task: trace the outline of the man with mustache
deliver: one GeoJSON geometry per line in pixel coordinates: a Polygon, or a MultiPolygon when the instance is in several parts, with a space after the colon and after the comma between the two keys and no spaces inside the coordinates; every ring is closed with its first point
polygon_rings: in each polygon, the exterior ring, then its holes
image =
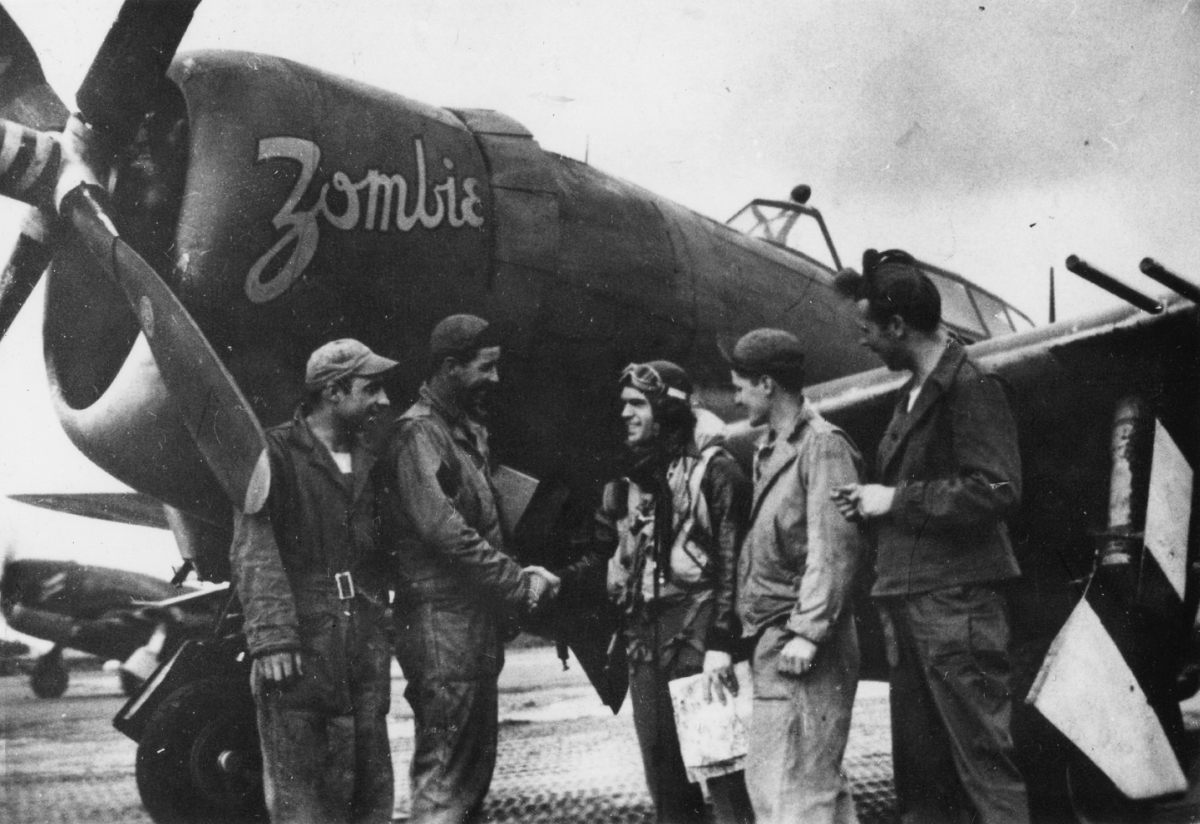
{"type": "Polygon", "coordinates": [[[412,824],[459,824],[477,820],[495,767],[498,726],[498,676],[503,665],[506,630],[518,613],[535,609],[543,593],[555,594],[559,579],[538,566],[524,569],[507,554],[492,478],[493,467],[485,424],[488,398],[499,382],[500,341],[489,324],[479,317],[460,313],[437,323],[430,339],[432,375],[420,391],[420,399],[399,418],[381,467],[380,508],[389,547],[395,552],[398,572],[395,608],[397,656],[408,682],[405,695],[414,711],[415,743],[411,772],[412,824]]]}
{"type": "Polygon", "coordinates": [[[306,375],[307,396],[292,420],[267,431],[272,483],[266,507],[252,516],[236,510],[231,558],[235,587],[244,612],[244,629],[252,664],[252,685],[262,746],[264,789],[271,822],[346,822],[384,824],[392,819],[394,784],[386,720],[391,701],[390,653],[387,635],[387,592],[390,580],[387,558],[377,543],[371,454],[361,441],[365,423],[389,404],[380,376],[397,362],[377,355],[357,340],[339,339],[317,349],[308,360],[306,375]]]}

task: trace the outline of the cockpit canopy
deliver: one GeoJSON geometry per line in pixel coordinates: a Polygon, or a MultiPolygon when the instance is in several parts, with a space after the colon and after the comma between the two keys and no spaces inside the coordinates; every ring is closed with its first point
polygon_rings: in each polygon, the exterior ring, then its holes
{"type": "MultiPolygon", "coordinates": [[[[787,250],[829,271],[831,275],[843,266],[820,211],[805,204],[809,194],[807,186],[798,186],[793,192],[793,201],[756,199],[735,214],[726,224],[742,233],[787,250]]],[[[956,335],[969,343],[1033,328],[1034,324],[1027,316],[995,295],[980,288],[958,274],[918,260],[919,265],[937,287],[942,299],[943,323],[956,335]]]]}

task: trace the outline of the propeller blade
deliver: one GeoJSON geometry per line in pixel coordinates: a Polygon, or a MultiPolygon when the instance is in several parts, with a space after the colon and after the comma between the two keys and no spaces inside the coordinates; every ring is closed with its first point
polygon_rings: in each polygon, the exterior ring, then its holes
{"type": "Polygon", "coordinates": [[[260,510],[265,502],[271,478],[265,435],[255,415],[230,374],[182,303],[148,263],[122,240],[98,200],[104,190],[83,183],[64,196],[60,210],[99,261],[127,296],[153,353],[164,380],[191,435],[232,502],[251,514],[260,510]]]}
{"type": "Polygon", "coordinates": [[[31,44],[23,32],[4,8],[0,6],[0,118],[12,120],[42,131],[61,130],[70,113],[46,80],[41,65],[31,44]]]}
{"type": "Polygon", "coordinates": [[[39,131],[9,120],[0,120],[0,194],[39,208],[51,208],[54,191],[58,181],[62,158],[62,146],[59,138],[54,133],[39,131]]]}
{"type": "Polygon", "coordinates": [[[35,210],[30,212],[22,229],[7,265],[0,275],[0,339],[5,335],[34,288],[41,275],[49,265],[53,252],[49,243],[48,231],[41,213],[35,210]]]}
{"type": "Polygon", "coordinates": [[[0,339],[5,335],[50,262],[53,253],[49,241],[49,228],[42,208],[47,208],[51,202],[58,175],[62,155],[60,142],[53,134],[36,130],[12,121],[0,120],[0,194],[40,208],[29,212],[12,253],[0,277],[0,339]]]}
{"type": "MultiPolygon", "coordinates": [[[[78,94],[82,119],[62,116],[55,125],[66,133],[58,137],[8,120],[0,120],[0,192],[47,211],[52,201],[128,298],[184,423],[217,479],[235,505],[250,513],[261,510],[269,490],[270,469],[264,432],[248,402],[190,314],[156,271],[122,239],[100,203],[105,191],[97,184],[109,153],[130,142],[166,80],[164,76],[199,1],[126,0],[78,94]]],[[[26,101],[19,93],[33,94],[46,83],[32,46],[6,12],[0,11],[0,79],[19,92],[0,98],[0,103],[25,114],[26,101]]],[[[10,265],[0,286],[0,331],[12,320],[44,267],[46,257],[31,235],[19,244],[20,258],[10,265]]]]}
{"type": "Polygon", "coordinates": [[[200,0],[126,0],[77,94],[80,115],[64,127],[63,148],[64,159],[55,194],[60,215],[67,220],[128,298],[152,351],[161,374],[189,432],[231,501],[248,513],[258,512],[265,503],[271,478],[265,435],[248,402],[190,314],[155,270],[122,239],[101,204],[105,192],[98,183],[112,154],[130,142],[168,80],[165,75],[200,0]]]}
{"type": "Polygon", "coordinates": [[[85,121],[99,131],[113,148],[125,146],[133,137],[144,116],[154,108],[154,99],[166,81],[166,73],[200,0],[126,0],[90,68],[76,96],[79,111],[85,121]]]}

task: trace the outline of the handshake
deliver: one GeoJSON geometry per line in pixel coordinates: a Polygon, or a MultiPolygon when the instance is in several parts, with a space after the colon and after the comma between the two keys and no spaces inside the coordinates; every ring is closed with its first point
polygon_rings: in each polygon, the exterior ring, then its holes
{"type": "Polygon", "coordinates": [[[523,569],[528,585],[526,596],[525,611],[528,616],[536,614],[557,597],[562,582],[560,578],[541,566],[528,566],[523,569]]]}

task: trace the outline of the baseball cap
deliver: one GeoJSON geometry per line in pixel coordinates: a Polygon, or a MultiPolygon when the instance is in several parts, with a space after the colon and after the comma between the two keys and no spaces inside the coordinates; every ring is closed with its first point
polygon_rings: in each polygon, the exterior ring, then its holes
{"type": "Polygon", "coordinates": [[[374,376],[387,371],[398,365],[397,361],[377,355],[364,344],[355,339],[343,338],[326,343],[314,351],[308,359],[305,378],[306,386],[310,389],[317,389],[342,378],[352,376],[374,376]]]}

